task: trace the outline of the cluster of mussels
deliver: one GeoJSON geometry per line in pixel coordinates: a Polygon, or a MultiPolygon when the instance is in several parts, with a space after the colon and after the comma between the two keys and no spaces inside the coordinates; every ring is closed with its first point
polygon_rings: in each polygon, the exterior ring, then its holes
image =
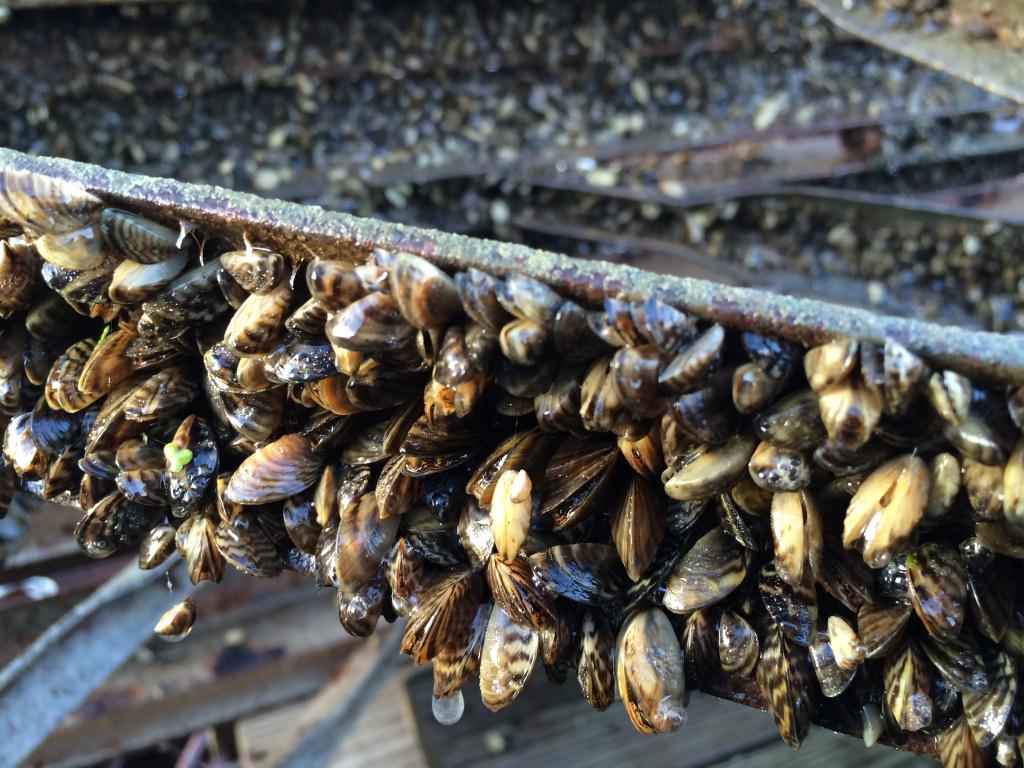
{"type": "MultiPolygon", "coordinates": [[[[8,503],[15,486],[83,508],[76,540],[94,558],[140,546],[139,566],[149,570],[178,552],[194,582],[220,579],[227,565],[261,578],[294,569],[337,591],[340,622],[351,634],[368,636],[381,618],[408,617],[401,649],[419,664],[433,662],[436,716],[450,723],[462,713],[462,688],[478,676],[483,704],[495,711],[513,702],[539,662],[556,682],[575,672],[586,700],[600,711],[619,698],[641,732],[670,731],[682,724],[688,686],[751,691],[770,709],[787,744],[798,746],[813,718],[862,724],[865,741],[937,736],[939,753],[948,765],[1017,764],[1024,733],[1017,661],[1024,658],[1024,618],[1016,596],[1024,549],[1024,388],[984,388],[952,370],[936,370],[901,344],[841,338],[808,351],[791,342],[705,323],[652,298],[638,303],[609,297],[601,309],[587,309],[521,273],[501,277],[471,269],[451,275],[416,255],[376,250],[362,261],[298,258],[251,245],[218,253],[185,223],[180,231],[111,206],[75,185],[10,170],[0,178],[0,215],[8,222],[0,250],[0,400],[5,418],[1,494],[8,503]]],[[[178,639],[191,629],[196,606],[188,600],[168,611],[156,631],[178,639]]]]}

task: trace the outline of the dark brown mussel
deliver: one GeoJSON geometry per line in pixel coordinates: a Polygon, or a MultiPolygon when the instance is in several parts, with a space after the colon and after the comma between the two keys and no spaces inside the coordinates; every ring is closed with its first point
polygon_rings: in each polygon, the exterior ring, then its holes
{"type": "Polygon", "coordinates": [[[514,319],[502,326],[498,336],[499,346],[505,357],[519,365],[532,365],[544,357],[547,353],[550,338],[548,329],[543,325],[532,320],[514,319]]]}
{"type": "Polygon", "coordinates": [[[563,544],[529,556],[529,561],[537,582],[552,593],[576,602],[588,605],[603,605],[620,599],[628,583],[628,579],[614,547],[602,544],[563,544]]]}
{"type": "Polygon", "coordinates": [[[653,297],[632,305],[631,316],[637,332],[648,342],[655,345],[664,355],[673,356],[697,336],[697,327],[695,319],[683,312],[653,297]]]}
{"type": "Polygon", "coordinates": [[[149,570],[158,567],[168,559],[175,551],[175,540],[176,529],[169,525],[158,525],[147,534],[140,547],[138,565],[141,570],[149,570]]]}
{"type": "Polygon", "coordinates": [[[411,509],[420,494],[420,479],[406,475],[403,471],[407,458],[403,455],[397,455],[388,460],[381,472],[376,484],[375,493],[381,517],[401,516],[411,509]]]}
{"type": "Polygon", "coordinates": [[[717,323],[705,331],[692,342],[686,346],[664,367],[659,375],[658,382],[663,391],[671,393],[680,393],[689,391],[701,385],[710,373],[716,369],[720,362],[725,342],[725,329],[717,323]]]}
{"type": "Polygon", "coordinates": [[[152,375],[131,392],[125,401],[123,408],[125,418],[136,422],[149,422],[166,418],[177,414],[184,410],[199,394],[199,386],[193,369],[183,365],[176,365],[163,369],[152,375]]]}
{"type": "Polygon", "coordinates": [[[413,327],[423,329],[444,325],[462,313],[462,305],[454,280],[436,266],[422,258],[410,253],[401,252],[395,255],[390,274],[391,289],[401,314],[413,327]]]}
{"type": "Polygon", "coordinates": [[[964,622],[967,606],[967,591],[963,565],[956,550],[950,547],[932,543],[922,545],[906,558],[909,589],[915,611],[929,633],[941,638],[955,637],[959,633],[964,622]]]}
{"type": "Polygon", "coordinates": [[[365,296],[328,317],[325,331],[334,349],[346,349],[365,352],[377,352],[400,347],[412,339],[415,329],[404,320],[392,295],[382,292],[376,292],[365,296]]]}
{"type": "Polygon", "coordinates": [[[81,549],[91,558],[105,558],[118,551],[138,545],[146,536],[165,516],[160,510],[132,502],[117,491],[106,496],[87,511],[76,527],[74,535],[81,549]]]}
{"type": "Polygon", "coordinates": [[[336,576],[341,587],[353,591],[366,582],[379,568],[394,540],[401,520],[399,516],[382,517],[374,494],[370,493],[363,496],[355,503],[342,510],[337,532],[336,576]]]}
{"type": "Polygon", "coordinates": [[[38,284],[38,255],[32,246],[20,239],[0,240],[0,317],[7,317],[28,307],[38,284]]]}
{"type": "Polygon", "coordinates": [[[224,405],[228,421],[239,434],[257,443],[262,443],[271,437],[280,425],[285,405],[285,392],[281,387],[259,392],[224,392],[218,394],[224,405]]]}
{"type": "Polygon", "coordinates": [[[726,597],[741,584],[747,573],[745,554],[735,540],[718,528],[714,528],[698,540],[676,564],[666,583],[663,601],[665,608],[675,613],[685,613],[715,604],[726,597]]]}
{"type": "Polygon", "coordinates": [[[41,397],[33,408],[29,427],[32,439],[41,451],[50,454],[58,454],[68,448],[78,435],[82,420],[80,415],[50,408],[45,399],[41,397]]]}
{"type": "Polygon", "coordinates": [[[811,391],[804,390],[785,397],[755,420],[754,425],[761,439],[779,448],[800,451],[811,449],[823,442],[826,432],[820,417],[817,396],[811,391]]]}
{"type": "Polygon", "coordinates": [[[609,350],[608,345],[591,329],[586,312],[575,302],[566,300],[560,306],[554,317],[551,332],[554,347],[560,359],[572,363],[585,362],[607,354],[609,350]]]}
{"type": "MultiPolygon", "coordinates": [[[[108,252],[105,259],[99,266],[86,270],[69,269],[57,266],[44,260],[40,272],[46,284],[70,302],[84,304],[105,304],[109,301],[108,290],[118,261],[108,252]]],[[[87,310],[81,314],[88,314],[87,310]]]]}
{"type": "Polygon", "coordinates": [[[259,504],[285,499],[311,486],[318,480],[323,459],[313,451],[309,440],[297,434],[288,434],[262,447],[246,458],[232,476],[225,493],[227,500],[242,504],[259,504]]]}
{"type": "MultiPolygon", "coordinates": [[[[314,501],[315,492],[311,489],[307,489],[284,500],[282,508],[283,524],[290,539],[295,546],[306,553],[315,554],[317,545],[323,526],[319,518],[317,507],[314,501]]],[[[334,493],[336,499],[336,489],[334,493]]]]}
{"type": "Polygon", "coordinates": [[[193,415],[183,421],[164,450],[168,497],[174,514],[180,518],[200,509],[209,497],[214,487],[219,458],[217,444],[214,433],[203,419],[193,415]]]}
{"type": "Polygon", "coordinates": [[[918,635],[920,647],[936,670],[952,685],[962,691],[971,691],[982,694],[989,690],[991,683],[977,638],[968,630],[961,632],[960,636],[941,639],[933,636],[925,635],[918,635]]]}
{"type": "Polygon", "coordinates": [[[777,627],[789,641],[804,647],[809,646],[813,638],[815,624],[818,612],[816,595],[812,581],[808,579],[803,583],[794,586],[783,579],[773,563],[769,562],[762,567],[758,581],[758,587],[763,604],[777,627]]]}
{"type": "Polygon", "coordinates": [[[197,614],[195,602],[190,597],[174,605],[161,616],[154,627],[154,633],[162,639],[168,642],[179,642],[187,638],[191,633],[197,614]]]}
{"type": "Polygon", "coordinates": [[[523,555],[508,561],[493,555],[488,560],[485,575],[488,586],[496,604],[515,622],[541,630],[555,622],[553,599],[550,594],[536,584],[530,563],[523,555]]]}
{"type": "Polygon", "coordinates": [[[463,306],[467,315],[496,336],[502,326],[507,322],[509,315],[499,302],[497,297],[498,279],[487,273],[474,269],[470,269],[456,275],[454,280],[463,306]]]}
{"type": "Polygon", "coordinates": [[[581,521],[592,512],[612,476],[618,455],[617,445],[600,436],[594,435],[582,438],[569,437],[559,447],[549,461],[543,478],[543,495],[540,506],[540,516],[551,522],[557,531],[581,521]]]}
{"type": "Polygon", "coordinates": [[[386,576],[386,569],[382,566],[375,575],[357,589],[350,591],[340,587],[337,593],[337,599],[339,621],[346,632],[355,637],[368,637],[373,633],[389,599],[389,591],[386,576]]]}
{"type": "Polygon", "coordinates": [[[367,359],[360,366],[356,373],[349,377],[346,387],[346,392],[351,403],[362,410],[379,410],[404,404],[422,392],[424,378],[422,373],[389,366],[372,359],[367,359]]]}
{"type": "Polygon", "coordinates": [[[410,615],[402,641],[401,652],[409,655],[415,664],[423,664],[437,656],[456,638],[468,631],[476,616],[483,592],[483,582],[481,577],[468,568],[462,568],[435,575],[429,582],[423,585],[415,605],[410,615]]]}
{"type": "Polygon", "coordinates": [[[652,564],[665,535],[666,524],[664,495],[654,482],[632,472],[629,479],[624,482],[612,510],[611,523],[612,538],[627,573],[632,581],[638,581],[652,564]]]}
{"type": "Polygon", "coordinates": [[[315,299],[309,299],[298,307],[285,321],[285,329],[289,334],[310,338],[319,338],[324,336],[327,316],[327,309],[315,299]]]}
{"type": "Polygon", "coordinates": [[[792,748],[797,749],[808,733],[815,704],[814,674],[805,649],[795,645],[776,629],[772,628],[766,632],[757,668],[757,681],[783,740],[792,748]]]}
{"type": "Polygon", "coordinates": [[[711,445],[717,445],[726,441],[736,433],[737,416],[726,389],[712,381],[712,384],[681,395],[669,404],[668,412],[678,426],[687,436],[700,443],[711,445]]]}
{"type": "Polygon", "coordinates": [[[425,416],[421,416],[411,426],[406,433],[399,450],[408,458],[402,471],[407,475],[422,476],[438,473],[464,464],[476,454],[480,447],[481,435],[474,423],[460,422],[448,430],[440,430],[430,425],[425,416]]]}
{"type": "Polygon", "coordinates": [[[960,550],[964,565],[970,612],[976,627],[982,634],[997,643],[1002,639],[1008,628],[1016,603],[1017,585],[1012,562],[988,549],[976,537],[961,543],[960,550]]]}
{"type": "Polygon", "coordinates": [[[168,505],[167,482],[167,477],[162,469],[133,469],[120,472],[115,479],[117,488],[127,498],[136,503],[159,507],[168,505]]]}
{"type": "Polygon", "coordinates": [[[529,474],[534,487],[539,487],[543,481],[545,469],[553,447],[552,438],[539,429],[535,428],[515,433],[505,439],[484,459],[479,463],[466,484],[466,492],[473,495],[484,509],[489,508],[494,490],[494,483],[502,472],[509,470],[524,470],[529,474]]]}
{"type": "Polygon", "coordinates": [[[513,315],[519,318],[536,322],[549,327],[563,299],[551,288],[542,282],[520,273],[512,273],[499,283],[497,289],[497,297],[500,304],[513,315]]]}
{"type": "Polygon", "coordinates": [[[251,247],[244,250],[226,252],[220,255],[221,266],[246,292],[253,294],[262,294],[273,290],[284,278],[288,269],[288,260],[281,254],[268,249],[251,247]]]}
{"type": "Polygon", "coordinates": [[[862,644],[865,658],[882,658],[890,654],[903,639],[906,626],[913,612],[912,606],[906,602],[880,602],[876,603],[866,603],[858,610],[857,625],[857,632],[862,644]]]}
{"type": "Polygon", "coordinates": [[[664,612],[655,607],[636,611],[626,619],[618,635],[615,658],[615,679],[628,715],[635,728],[642,733],[670,732],[676,730],[685,722],[683,657],[674,629],[664,612]]]}
{"type": "Polygon", "coordinates": [[[580,648],[577,666],[577,677],[584,696],[590,705],[599,711],[607,709],[614,702],[615,684],[613,661],[615,637],[601,613],[589,610],[584,613],[579,632],[580,636],[580,648]]]}
{"type": "Polygon", "coordinates": [[[159,446],[143,438],[133,438],[124,441],[118,447],[114,456],[115,465],[119,471],[128,471],[134,469],[163,469],[165,465],[165,458],[163,452],[159,446]]]}
{"type": "Polygon", "coordinates": [[[364,279],[364,275],[347,262],[335,260],[317,259],[309,263],[306,269],[306,280],[312,297],[329,311],[340,310],[362,298],[371,290],[372,284],[364,279]]]}
{"type": "Polygon", "coordinates": [[[283,565],[274,544],[258,524],[255,511],[247,510],[229,520],[221,520],[214,533],[214,542],[217,549],[226,562],[246,574],[257,577],[268,578],[275,576],[283,570],[283,565]]]}
{"type": "Polygon", "coordinates": [[[102,211],[100,222],[103,233],[109,243],[127,259],[142,264],[150,264],[189,254],[191,239],[184,237],[178,232],[136,214],[115,208],[106,208],[102,211]]]}
{"type": "Polygon", "coordinates": [[[990,683],[987,691],[981,692],[968,689],[962,692],[964,712],[976,743],[983,748],[988,747],[1007,729],[1016,700],[1019,686],[1017,663],[1013,656],[1002,651],[993,649],[986,653],[987,676],[990,683]]]}
{"type": "Polygon", "coordinates": [[[232,317],[224,334],[224,344],[240,356],[249,356],[264,353],[273,349],[284,330],[284,324],[289,312],[293,293],[289,281],[283,280],[266,293],[253,293],[245,300],[232,317]]]}
{"type": "Polygon", "coordinates": [[[188,270],[177,277],[157,295],[142,304],[142,314],[138,321],[137,330],[143,336],[154,337],[163,335],[175,336],[192,327],[202,326],[226,312],[229,306],[221,291],[217,281],[217,275],[220,270],[219,259],[210,259],[203,264],[188,270]]]}
{"type": "Polygon", "coordinates": [[[623,405],[639,417],[648,417],[659,415],[664,409],[664,405],[659,395],[658,386],[658,377],[662,364],[662,353],[653,345],[646,345],[639,347],[626,347],[619,350],[613,355],[609,364],[609,374],[623,405]]]}

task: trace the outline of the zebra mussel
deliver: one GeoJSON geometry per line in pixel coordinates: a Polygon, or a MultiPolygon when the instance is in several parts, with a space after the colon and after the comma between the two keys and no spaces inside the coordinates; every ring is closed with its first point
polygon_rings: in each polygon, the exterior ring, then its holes
{"type": "MultiPolygon", "coordinates": [[[[551,679],[565,682],[574,668],[584,698],[599,711],[619,700],[640,732],[673,731],[685,722],[686,688],[730,680],[755,686],[788,745],[798,747],[821,706],[856,713],[867,741],[935,735],[943,760],[958,765],[1019,761],[1018,662],[1024,655],[1024,618],[1016,589],[1024,556],[1024,450],[1019,389],[996,387],[937,366],[892,339],[835,339],[813,348],[705,321],[652,298],[585,305],[524,274],[449,273],[415,254],[374,250],[363,263],[283,252],[238,238],[213,247],[193,228],[113,208],[76,185],[9,170],[0,177],[0,217],[19,231],[0,246],[0,409],[4,425],[0,502],[8,505],[13,487],[83,508],[76,541],[93,558],[137,548],[142,569],[182,556],[192,581],[219,581],[228,566],[262,579],[297,569],[337,592],[339,621],[353,635],[368,636],[379,622],[407,616],[401,651],[434,669],[434,712],[443,723],[458,720],[466,688],[478,683],[483,704],[494,711],[511,705],[540,665],[551,679]]],[[[184,639],[196,618],[194,603],[174,606],[156,627],[162,637],[184,639]]]]}

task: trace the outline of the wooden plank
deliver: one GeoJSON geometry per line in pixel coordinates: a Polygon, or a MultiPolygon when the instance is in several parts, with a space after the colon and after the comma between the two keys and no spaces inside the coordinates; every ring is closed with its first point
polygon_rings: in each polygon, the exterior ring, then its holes
{"type": "MultiPolygon", "coordinates": [[[[386,766],[390,768],[427,768],[428,763],[418,741],[415,723],[406,692],[406,678],[416,669],[403,657],[393,667],[380,689],[355,721],[346,738],[337,744],[330,755],[323,758],[324,768],[362,768],[367,765],[386,766]]],[[[244,768],[267,768],[274,745],[289,737],[307,703],[300,702],[245,718],[236,724],[235,733],[240,765],[244,768]]]]}
{"type": "Polygon", "coordinates": [[[197,598],[199,618],[191,637],[176,645],[154,639],[100,688],[32,755],[29,765],[76,766],[89,764],[220,723],[315,694],[354,643],[338,624],[330,591],[316,593],[307,579],[294,576],[265,581],[231,573],[217,589],[204,590],[197,598]]]}

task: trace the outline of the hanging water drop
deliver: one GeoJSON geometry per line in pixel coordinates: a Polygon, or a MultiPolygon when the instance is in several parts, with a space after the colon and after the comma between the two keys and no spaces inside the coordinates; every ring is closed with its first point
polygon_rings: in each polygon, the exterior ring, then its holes
{"type": "Polygon", "coordinates": [[[456,724],[462,717],[464,710],[464,698],[461,690],[457,690],[454,694],[449,697],[432,699],[432,712],[434,717],[438,723],[448,726],[456,724]]]}

